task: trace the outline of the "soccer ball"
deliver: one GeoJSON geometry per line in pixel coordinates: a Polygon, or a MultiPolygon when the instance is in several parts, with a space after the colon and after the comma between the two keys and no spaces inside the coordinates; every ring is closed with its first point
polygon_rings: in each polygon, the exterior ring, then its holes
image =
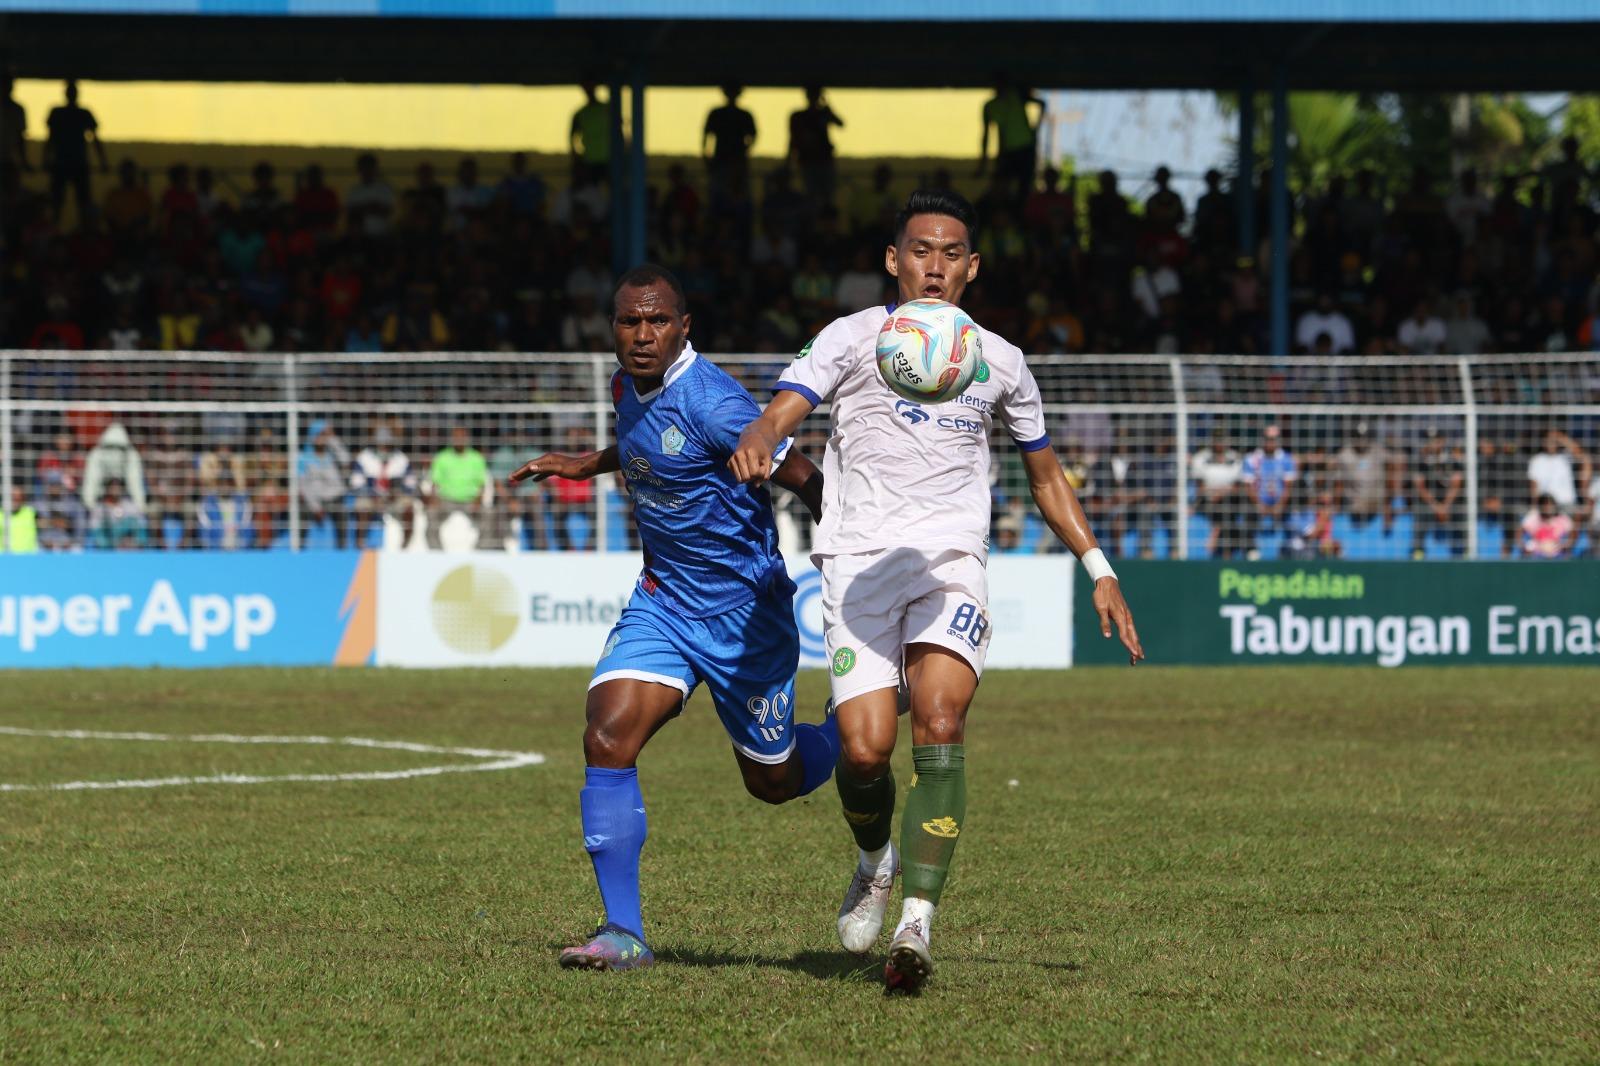
{"type": "Polygon", "coordinates": [[[941,300],[924,298],[902,304],[890,313],[878,333],[876,348],[877,363],[882,378],[893,392],[908,400],[922,404],[944,403],[960,395],[972,383],[982,361],[982,345],[979,327],[961,308],[941,300]]]}

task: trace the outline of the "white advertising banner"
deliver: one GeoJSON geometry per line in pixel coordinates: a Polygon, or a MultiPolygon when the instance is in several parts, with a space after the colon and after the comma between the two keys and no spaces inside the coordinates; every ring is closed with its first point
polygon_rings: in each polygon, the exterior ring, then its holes
{"type": "Polygon", "coordinates": [[[379,557],[377,663],[383,665],[426,667],[481,665],[581,666],[594,664],[611,628],[631,596],[642,558],[636,553],[597,554],[548,552],[519,554],[485,553],[469,554],[385,553],[379,557]]]}
{"type": "MultiPolygon", "coordinates": [[[[642,560],[637,553],[480,553],[461,555],[396,553],[379,556],[376,661],[381,665],[424,667],[481,665],[590,666],[598,658],[610,628],[631,596],[642,560]]],[[[994,630],[988,658],[989,667],[1063,667],[1071,665],[1072,600],[1076,562],[1068,555],[1052,556],[995,556],[989,561],[990,613],[994,630]]],[[[801,647],[801,668],[824,667],[820,576],[807,561],[789,566],[798,589],[795,604],[801,647]]]]}

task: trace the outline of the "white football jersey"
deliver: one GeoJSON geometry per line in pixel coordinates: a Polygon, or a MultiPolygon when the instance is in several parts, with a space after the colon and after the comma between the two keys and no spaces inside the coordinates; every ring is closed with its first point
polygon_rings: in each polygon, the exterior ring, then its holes
{"type": "Polygon", "coordinates": [[[1029,452],[1049,446],[1039,389],[1019,349],[994,333],[981,329],[983,360],[977,377],[963,395],[943,404],[922,405],[897,397],[882,380],[876,364],[876,337],[889,312],[880,305],[834,321],[817,336],[782,374],[775,389],[794,391],[815,405],[831,400],[831,432],[824,459],[824,511],[814,539],[813,559],[911,545],[930,553],[953,548],[986,560],[991,512],[989,433],[996,414],[1019,448],[1029,452]]]}

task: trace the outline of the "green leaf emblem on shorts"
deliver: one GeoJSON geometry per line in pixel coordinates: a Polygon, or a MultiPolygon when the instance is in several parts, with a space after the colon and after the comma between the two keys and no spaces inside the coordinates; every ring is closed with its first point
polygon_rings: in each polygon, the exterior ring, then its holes
{"type": "Polygon", "coordinates": [[[851,670],[856,662],[856,653],[850,647],[841,647],[835,653],[832,660],[832,671],[835,676],[843,676],[851,670]]]}

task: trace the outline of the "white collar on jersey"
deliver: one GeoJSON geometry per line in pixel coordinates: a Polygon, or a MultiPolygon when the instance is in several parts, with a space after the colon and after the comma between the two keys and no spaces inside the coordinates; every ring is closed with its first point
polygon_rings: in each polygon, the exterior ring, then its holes
{"type": "Polygon", "coordinates": [[[668,368],[662,379],[662,383],[652,390],[642,393],[638,392],[635,385],[635,395],[640,402],[650,402],[659,396],[667,386],[671,384],[687,370],[697,358],[698,354],[690,343],[686,340],[682,353],[668,368]]]}

